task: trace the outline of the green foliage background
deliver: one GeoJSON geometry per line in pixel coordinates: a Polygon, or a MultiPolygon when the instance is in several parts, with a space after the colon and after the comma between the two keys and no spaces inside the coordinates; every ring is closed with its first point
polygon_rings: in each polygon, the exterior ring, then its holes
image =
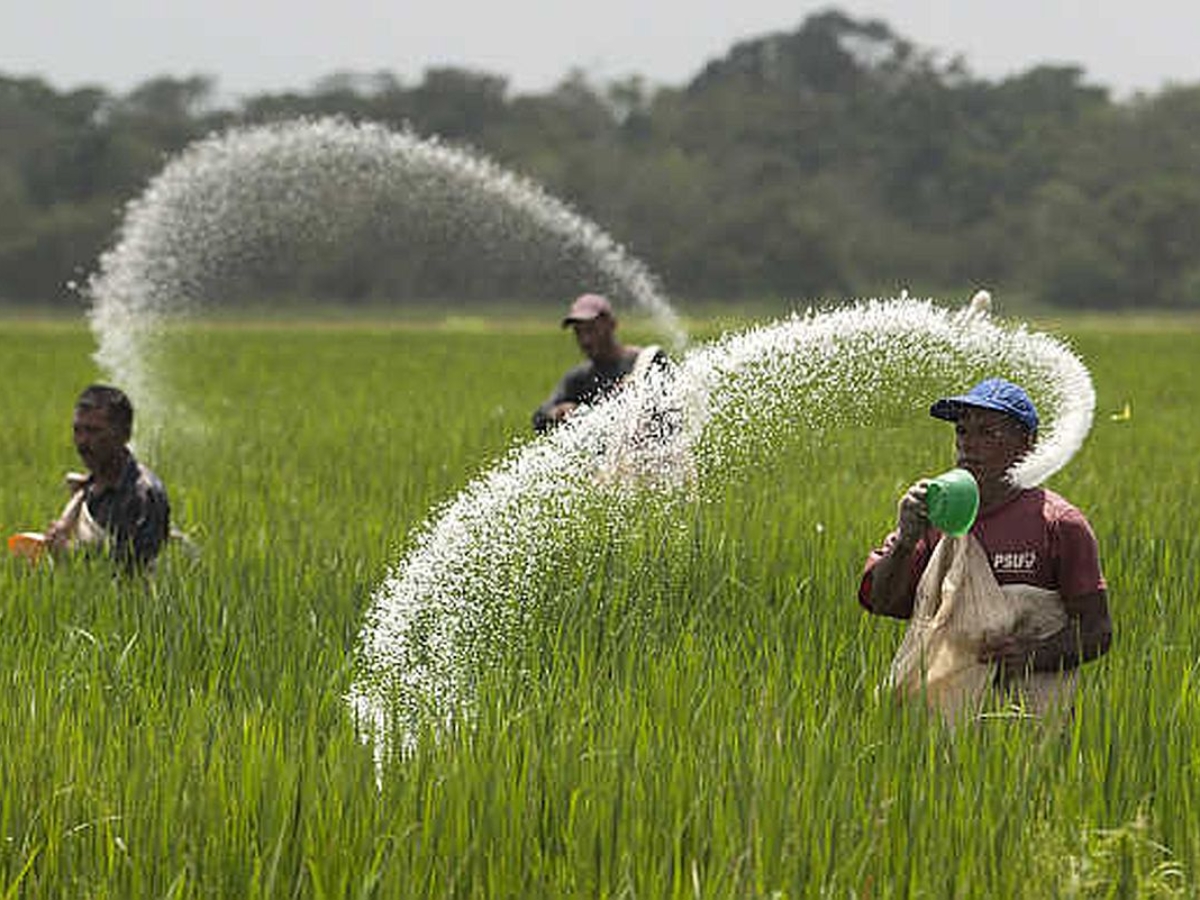
{"type": "MultiPolygon", "coordinates": [[[[953,736],[876,694],[901,626],[862,614],[853,598],[863,554],[889,529],[901,488],[947,462],[951,439],[935,421],[794,435],[740,465],[705,501],[667,515],[650,504],[619,545],[604,536],[536,584],[496,586],[527,598],[537,615],[482,676],[475,723],[377,771],[341,700],[353,676],[352,647],[373,590],[427,515],[528,433],[528,414],[576,352],[562,332],[504,321],[472,327],[195,323],[180,332],[171,372],[195,415],[141,451],[169,484],[177,520],[202,548],[194,561],[174,547],[150,589],[78,565],[32,570],[16,559],[0,564],[0,897],[409,897],[1194,896],[1200,862],[1196,682],[1199,472],[1193,464],[1200,388],[1190,374],[1200,341],[1194,322],[1060,323],[1093,372],[1100,400],[1087,444],[1052,484],[1088,512],[1099,535],[1117,633],[1112,654],[1086,668],[1074,723],[1058,733],[998,720],[953,736]],[[1132,417],[1110,419],[1128,401],[1132,417]]],[[[65,499],[58,479],[76,463],[69,439],[69,408],[80,386],[93,378],[90,336],[78,324],[0,321],[0,388],[7,427],[0,434],[0,524],[6,533],[43,524],[65,499]]]]}
{"type": "MultiPolygon", "coordinates": [[[[1200,302],[1200,175],[1196,151],[1200,118],[1200,85],[1182,85],[1118,102],[1076,67],[1046,64],[995,83],[972,75],[965,61],[943,62],[876,20],[858,20],[831,9],[808,18],[796,28],[737,44],[681,86],[654,86],[637,77],[600,85],[573,71],[548,93],[512,95],[503,75],[452,68],[429,69],[419,83],[405,84],[390,73],[334,73],[306,91],[254,96],[222,108],[214,78],[155,77],[122,96],[89,86],[60,93],[37,78],[0,77],[0,301],[71,307],[79,303],[70,282],[83,283],[116,235],[124,204],[137,197],[170,156],[211,131],[302,116],[376,121],[474,148],[567,201],[642,259],[679,301],[730,303],[783,297],[798,302],[853,296],[962,292],[962,285],[1000,288],[1027,308],[1195,309],[1200,302]]],[[[453,292],[402,247],[358,242],[324,254],[276,290],[295,299],[361,304],[496,300],[493,281],[466,271],[453,292]]],[[[533,279],[504,286],[505,299],[562,301],[533,279]]]]}

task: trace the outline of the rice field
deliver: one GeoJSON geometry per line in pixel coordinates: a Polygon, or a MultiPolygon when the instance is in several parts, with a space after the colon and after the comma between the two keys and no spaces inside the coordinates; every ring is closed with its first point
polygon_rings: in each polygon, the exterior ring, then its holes
{"type": "MultiPolygon", "coordinates": [[[[195,557],[172,546],[153,584],[114,580],[102,566],[0,564],[0,897],[180,898],[1089,897],[1198,896],[1200,884],[1200,624],[1200,464],[1199,324],[1055,323],[1092,370],[1098,412],[1087,443],[1050,484],[1086,511],[1098,533],[1116,632],[1112,653],[1085,668],[1074,720],[1061,731],[1000,719],[954,733],[877,693],[903,625],[863,614],[854,599],[862,559],[890,528],[900,490],[952,461],[951,433],[932,419],[796,432],[733,461],[717,489],[685,504],[645,504],[617,537],[601,522],[573,527],[584,539],[558,552],[536,579],[497,570],[494,590],[526,610],[520,627],[479,665],[472,718],[376,765],[344,699],[355,677],[355,643],[374,590],[426,520],[514,446],[530,441],[529,414],[577,353],[559,330],[466,321],[444,325],[197,323],[179,330],[163,375],[187,406],[160,437],[134,444],[170,488],[174,520],[198,545],[195,557]]],[[[78,389],[96,378],[92,338],[82,324],[0,320],[0,529],[42,528],[66,499],[61,475],[79,466],[70,442],[70,409],[78,389]]]]}

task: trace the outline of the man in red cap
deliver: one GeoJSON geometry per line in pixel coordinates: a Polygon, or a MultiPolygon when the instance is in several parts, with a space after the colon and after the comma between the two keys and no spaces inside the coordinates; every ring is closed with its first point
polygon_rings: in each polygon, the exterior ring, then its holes
{"type": "Polygon", "coordinates": [[[562,328],[572,326],[578,345],[589,360],[570,369],[559,382],[549,398],[537,408],[532,417],[533,427],[539,432],[547,432],[567,418],[581,405],[594,405],[612,392],[636,367],[640,354],[646,353],[656,363],[665,363],[667,357],[656,347],[642,348],[621,343],[616,335],[617,323],[611,304],[602,295],[587,293],[576,298],[562,322],[562,328]]]}

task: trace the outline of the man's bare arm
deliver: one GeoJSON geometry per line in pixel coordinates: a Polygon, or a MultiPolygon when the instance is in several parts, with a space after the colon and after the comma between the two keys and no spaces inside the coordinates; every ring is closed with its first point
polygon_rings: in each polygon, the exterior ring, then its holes
{"type": "Polygon", "coordinates": [[[911,614],[913,588],[911,558],[918,542],[928,527],[928,522],[925,495],[927,480],[921,480],[910,487],[897,504],[897,539],[872,568],[869,601],[872,611],[880,614],[905,617],[911,614]]]}
{"type": "Polygon", "coordinates": [[[1020,640],[1009,636],[985,645],[980,655],[981,660],[997,662],[1010,671],[1056,671],[1072,669],[1107,652],[1111,646],[1112,628],[1105,591],[1102,590],[1077,597],[1064,599],[1064,604],[1068,619],[1067,626],[1044,640],[1020,640]]]}

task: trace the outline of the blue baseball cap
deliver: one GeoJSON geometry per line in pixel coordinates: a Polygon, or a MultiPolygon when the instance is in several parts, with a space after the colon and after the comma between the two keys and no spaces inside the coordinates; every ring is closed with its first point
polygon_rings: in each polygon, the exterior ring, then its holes
{"type": "Polygon", "coordinates": [[[973,387],[965,394],[937,400],[930,408],[930,416],[949,421],[957,421],[965,407],[970,407],[994,410],[1008,415],[1016,420],[1030,433],[1036,433],[1039,421],[1035,406],[1025,390],[1004,378],[988,378],[973,387]]]}

